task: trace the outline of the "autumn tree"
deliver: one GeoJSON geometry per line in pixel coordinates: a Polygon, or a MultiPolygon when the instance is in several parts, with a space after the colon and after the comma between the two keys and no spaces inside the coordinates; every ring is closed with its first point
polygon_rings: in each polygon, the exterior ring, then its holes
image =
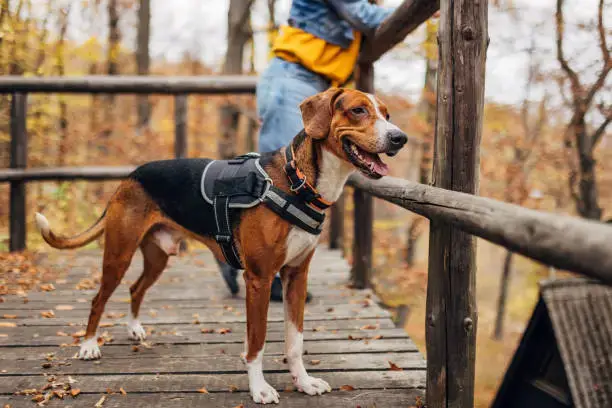
{"type": "MultiPolygon", "coordinates": [[[[500,143],[499,147],[503,149],[508,148],[511,152],[511,160],[506,164],[504,198],[505,202],[523,205],[530,194],[530,176],[533,170],[538,149],[537,143],[541,138],[547,122],[547,98],[546,94],[539,102],[533,104],[532,99],[535,86],[541,82],[542,76],[538,59],[534,32],[531,37],[531,43],[527,51],[528,60],[527,77],[524,90],[524,95],[520,110],[520,125],[518,134],[513,134],[507,139],[508,143],[500,143]]],[[[514,253],[508,250],[505,255],[500,282],[500,290],[497,305],[497,312],[493,337],[497,341],[503,337],[503,325],[505,314],[509,282],[511,274],[514,253]]]]}
{"type": "MultiPolygon", "coordinates": [[[[244,61],[244,49],[252,35],[249,22],[253,0],[230,0],[228,15],[227,48],[222,73],[228,75],[234,75],[241,74],[244,61]]],[[[240,110],[229,101],[220,108],[221,136],[218,147],[219,157],[226,159],[236,156],[236,141],[240,115],[240,110]]]]}
{"type": "Polygon", "coordinates": [[[587,73],[578,71],[576,61],[570,61],[565,52],[564,45],[567,35],[564,7],[565,0],[557,0],[555,17],[556,25],[556,57],[559,63],[563,74],[559,81],[561,92],[571,113],[571,119],[567,125],[566,136],[566,146],[571,154],[570,161],[571,168],[568,180],[570,191],[578,213],[582,217],[599,220],[602,214],[602,210],[599,205],[598,189],[596,179],[596,168],[595,151],[605,132],[607,127],[612,119],[612,107],[609,103],[609,98],[604,102],[603,91],[609,73],[612,68],[612,63],[607,38],[609,34],[604,23],[604,0],[599,0],[597,10],[597,17],[594,32],[601,56],[601,61],[595,61],[600,66],[594,80],[589,82],[587,73]],[[589,124],[596,116],[600,117],[599,124],[593,127],[589,124]]]}

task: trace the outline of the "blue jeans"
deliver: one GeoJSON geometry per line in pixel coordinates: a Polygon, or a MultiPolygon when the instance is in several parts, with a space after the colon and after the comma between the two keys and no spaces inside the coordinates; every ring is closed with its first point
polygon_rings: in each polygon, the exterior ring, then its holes
{"type": "Polygon", "coordinates": [[[279,58],[274,58],[259,79],[256,91],[258,115],[261,121],[261,125],[259,137],[259,152],[267,152],[276,150],[288,144],[304,127],[302,121],[299,105],[305,99],[329,88],[330,84],[328,80],[298,64],[285,61],[279,58]]]}

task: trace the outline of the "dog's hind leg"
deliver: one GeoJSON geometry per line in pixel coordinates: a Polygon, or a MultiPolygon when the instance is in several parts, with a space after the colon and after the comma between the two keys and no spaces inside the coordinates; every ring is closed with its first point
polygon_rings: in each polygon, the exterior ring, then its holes
{"type": "Polygon", "coordinates": [[[120,191],[115,196],[115,200],[111,201],[108,207],[101,283],[98,293],[93,300],[85,336],[81,344],[78,358],[87,360],[101,358],[101,353],[97,343],[97,329],[107,301],[120,283],[131,262],[133,255],[137,249],[144,234],[149,227],[147,223],[148,215],[145,211],[138,211],[136,206],[130,205],[134,196],[133,192],[120,191]],[[122,192],[129,197],[120,197],[122,192]]]}
{"type": "Polygon", "coordinates": [[[146,291],[154,284],[161,275],[167,264],[169,256],[155,241],[149,234],[143,241],[140,246],[144,261],[144,266],[142,274],[134,284],[130,287],[131,301],[131,314],[128,323],[128,333],[131,339],[143,341],[146,337],[146,333],[138,319],[140,307],[146,291]]]}
{"type": "Polygon", "coordinates": [[[310,263],[314,250],[297,266],[285,266],[281,271],[281,276],[283,287],[285,330],[285,352],[293,382],[299,391],[311,395],[319,395],[332,390],[327,382],[318,378],[312,377],[307,373],[303,363],[303,329],[304,311],[307,292],[307,276],[310,263]]]}

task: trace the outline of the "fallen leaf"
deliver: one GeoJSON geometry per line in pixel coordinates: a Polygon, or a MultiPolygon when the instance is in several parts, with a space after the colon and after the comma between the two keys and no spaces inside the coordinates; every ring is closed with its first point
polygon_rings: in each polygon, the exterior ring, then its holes
{"type": "Polygon", "coordinates": [[[135,346],[132,346],[132,351],[135,352],[139,352],[140,350],[140,349],[137,345],[133,345],[135,346]]]}
{"type": "Polygon", "coordinates": [[[232,408],[245,408],[243,404],[240,404],[234,407],[232,408]]]}
{"type": "Polygon", "coordinates": [[[313,365],[319,365],[321,362],[321,360],[310,360],[310,364],[313,365]]]}
{"type": "Polygon", "coordinates": [[[97,408],[101,408],[103,405],[106,399],[106,397],[104,394],[98,401],[95,405],[94,407],[97,408]]]}
{"type": "Polygon", "coordinates": [[[72,389],[71,388],[70,393],[73,398],[80,394],[80,389],[76,388],[77,389],[72,389]]]}
{"type": "Polygon", "coordinates": [[[315,332],[325,331],[327,329],[323,326],[316,326],[318,327],[314,327],[313,330],[315,332]]]}
{"type": "Polygon", "coordinates": [[[329,312],[330,313],[334,311],[334,309],[335,308],[331,307],[327,309],[326,308],[326,312],[329,312]]]}
{"type": "Polygon", "coordinates": [[[219,328],[221,329],[217,329],[215,332],[219,334],[224,334],[231,333],[232,331],[231,329],[227,328],[219,328]]]}
{"type": "Polygon", "coordinates": [[[197,392],[205,394],[208,394],[209,393],[207,389],[205,387],[201,387],[201,388],[197,390],[197,392]]]}
{"type": "Polygon", "coordinates": [[[72,334],[72,337],[76,338],[83,337],[85,336],[86,332],[85,330],[81,330],[72,334]]]}
{"type": "Polygon", "coordinates": [[[351,385],[342,385],[340,388],[341,391],[351,391],[355,390],[355,387],[351,385]]]}
{"type": "Polygon", "coordinates": [[[65,396],[65,392],[62,390],[54,390],[52,394],[58,398],[63,400],[64,396],[65,396]]]}
{"type": "Polygon", "coordinates": [[[74,308],[74,306],[70,305],[57,305],[55,308],[56,310],[61,311],[66,311],[73,310],[74,308]]]}
{"type": "Polygon", "coordinates": [[[17,315],[8,314],[4,314],[3,317],[5,319],[17,319],[17,315]]]}
{"type": "Polygon", "coordinates": [[[229,390],[230,392],[234,392],[238,390],[238,387],[235,385],[231,384],[230,386],[229,384],[229,390]]]}
{"type": "Polygon", "coordinates": [[[362,337],[356,337],[352,335],[349,335],[348,338],[350,340],[361,340],[364,338],[362,337]]]}
{"type": "Polygon", "coordinates": [[[43,318],[53,318],[55,317],[55,313],[51,310],[47,311],[41,311],[40,313],[43,318]]]}
{"type": "Polygon", "coordinates": [[[362,330],[375,330],[379,328],[379,326],[377,325],[365,325],[360,328],[362,330]]]}
{"type": "Polygon", "coordinates": [[[0,322],[0,327],[8,328],[9,327],[15,327],[17,326],[16,323],[10,322],[0,322]]]}
{"type": "Polygon", "coordinates": [[[394,363],[390,361],[388,361],[390,368],[391,371],[403,371],[403,369],[402,368],[398,366],[394,363]]]}
{"type": "Polygon", "coordinates": [[[112,327],[116,324],[109,322],[105,323],[102,323],[98,326],[101,328],[105,328],[112,327]]]}
{"type": "Polygon", "coordinates": [[[56,334],[58,336],[60,336],[65,337],[70,335],[62,331],[58,331],[56,334]]]}
{"type": "Polygon", "coordinates": [[[44,291],[52,291],[56,289],[52,283],[47,283],[49,284],[42,284],[40,285],[40,289],[44,291]]]}
{"type": "Polygon", "coordinates": [[[127,395],[127,393],[122,386],[121,388],[120,386],[119,392],[123,395],[125,395],[123,396],[127,395]]]}
{"type": "Polygon", "coordinates": [[[208,328],[201,328],[201,333],[213,333],[214,331],[214,329],[208,328]]]}
{"type": "Polygon", "coordinates": [[[382,339],[384,337],[381,335],[377,335],[372,338],[374,340],[382,339]]]}
{"type": "Polygon", "coordinates": [[[36,402],[40,402],[44,400],[45,398],[43,394],[36,394],[32,399],[32,401],[36,402]]]}
{"type": "Polygon", "coordinates": [[[44,362],[46,363],[42,363],[41,366],[42,368],[47,369],[52,367],[52,364],[49,362],[44,362]]]}

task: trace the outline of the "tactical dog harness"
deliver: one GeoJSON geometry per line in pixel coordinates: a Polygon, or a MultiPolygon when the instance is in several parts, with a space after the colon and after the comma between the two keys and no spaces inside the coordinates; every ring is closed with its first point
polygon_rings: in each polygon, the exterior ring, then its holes
{"type": "Polygon", "coordinates": [[[292,195],[274,186],[272,180],[259,163],[259,153],[249,153],[230,160],[214,160],[205,167],[201,180],[201,194],[206,201],[213,206],[216,225],[215,239],[221,248],[227,263],[238,269],[243,269],[232,232],[232,216],[236,216],[236,210],[251,208],[262,203],[282,218],[294,225],[314,235],[320,234],[325,215],[322,211],[332,205],[324,200],[299,169],[294,160],[293,146],[285,148],[286,163],[284,170],[291,184],[290,188],[292,195]]]}

